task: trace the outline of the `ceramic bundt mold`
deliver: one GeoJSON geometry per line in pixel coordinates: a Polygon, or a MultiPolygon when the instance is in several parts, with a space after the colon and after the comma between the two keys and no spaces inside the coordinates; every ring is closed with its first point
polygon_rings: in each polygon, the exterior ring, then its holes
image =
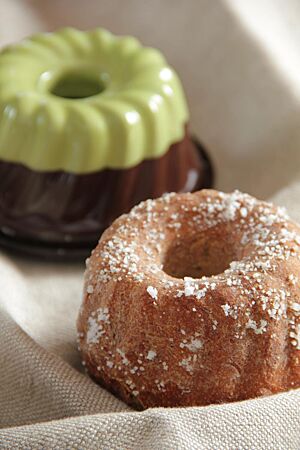
{"type": "Polygon", "coordinates": [[[27,253],[63,258],[81,257],[94,247],[101,233],[115,218],[142,200],[157,197],[168,191],[184,192],[211,186],[213,173],[204,149],[191,140],[187,126],[189,117],[184,93],[178,77],[159,51],[144,47],[133,37],[117,37],[102,29],[84,32],[68,28],[53,33],[39,34],[4,49],[0,54],[0,243],[27,253]]]}

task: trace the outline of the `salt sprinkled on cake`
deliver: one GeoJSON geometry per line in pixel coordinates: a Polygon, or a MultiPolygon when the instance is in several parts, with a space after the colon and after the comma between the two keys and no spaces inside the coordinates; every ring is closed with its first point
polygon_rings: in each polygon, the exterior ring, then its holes
{"type": "MultiPolygon", "coordinates": [[[[300,351],[300,324],[296,323],[300,313],[300,304],[293,297],[293,290],[298,281],[296,275],[290,274],[284,284],[278,280],[271,288],[268,281],[275,279],[279,263],[295,257],[295,249],[299,250],[300,242],[300,235],[289,229],[288,218],[284,210],[256,200],[248,195],[236,191],[231,194],[220,193],[210,200],[209,193],[203,202],[180,205],[174,210],[173,205],[176,200],[175,194],[167,194],[158,200],[148,200],[133,208],[131,212],[117,221],[115,235],[103,243],[102,250],[95,255],[99,262],[94,280],[90,280],[86,288],[87,294],[93,294],[95,286],[99,283],[134,283],[141,282],[146,283],[146,293],[155,301],[147,303],[159,310],[160,306],[156,301],[169,293],[173,294],[174,306],[182,301],[198,321],[200,333],[196,335],[187,329],[178,328],[178,337],[170,340],[170,345],[178,345],[183,357],[178,363],[184,372],[192,374],[206,348],[206,344],[202,314],[205,309],[205,304],[211,300],[213,291],[221,287],[225,293],[218,306],[220,314],[209,317],[210,325],[209,331],[214,337],[218,335],[223,320],[235,321],[233,336],[236,340],[248,335],[257,335],[257,339],[271,338],[271,325],[283,319],[288,323],[290,344],[300,351]],[[182,224],[196,230],[199,234],[229,222],[233,235],[237,236],[238,242],[245,250],[252,249],[248,256],[230,262],[229,267],[220,274],[195,278],[186,276],[182,279],[173,277],[166,273],[160,255],[166,252],[165,245],[168,233],[172,234],[174,241],[185,238],[182,224]],[[139,246],[135,238],[143,233],[146,242],[139,246]],[[258,319],[257,314],[260,310],[263,314],[264,319],[258,319]],[[240,301],[232,304],[231,295],[240,301]],[[143,265],[139,264],[140,260],[144,261],[143,265]]],[[[148,368],[154,359],[160,365],[163,376],[154,383],[158,390],[164,390],[168,380],[167,375],[173,363],[171,358],[165,357],[163,361],[159,360],[156,350],[144,350],[137,359],[125,354],[123,350],[117,349],[104,363],[110,370],[121,370],[123,364],[130,375],[138,376],[148,368]]],[[[95,311],[95,316],[88,318],[87,344],[99,344],[101,338],[105,339],[106,328],[110,329],[108,308],[95,311]]],[[[128,387],[133,395],[139,395],[136,385],[129,379],[128,387]]],[[[163,310],[160,317],[166,317],[163,310]]]]}
{"type": "Polygon", "coordinates": [[[186,348],[190,351],[194,353],[203,348],[203,341],[196,337],[193,338],[189,341],[191,342],[184,341],[181,343],[180,344],[180,348],[186,348]]]}
{"type": "Polygon", "coordinates": [[[300,315],[300,303],[293,302],[291,305],[291,308],[297,316],[300,315]]]}
{"type": "Polygon", "coordinates": [[[298,324],[297,327],[295,327],[294,331],[292,331],[290,332],[290,336],[292,339],[292,345],[298,350],[300,350],[300,324],[298,324]]]}
{"type": "Polygon", "coordinates": [[[92,315],[92,316],[88,318],[88,323],[87,338],[87,344],[96,344],[98,343],[101,336],[104,335],[105,331],[103,327],[103,323],[109,324],[109,317],[108,308],[98,308],[92,315]]]}
{"type": "Polygon", "coordinates": [[[148,286],[147,289],[148,294],[155,300],[159,299],[158,298],[158,292],[156,288],[152,286],[148,286]]]}
{"type": "Polygon", "coordinates": [[[154,360],[157,354],[156,351],[152,350],[148,351],[148,352],[146,356],[146,359],[151,361],[154,360]]]}
{"type": "Polygon", "coordinates": [[[92,285],[88,285],[87,288],[87,292],[88,294],[92,294],[94,291],[94,290],[92,285]]]}
{"type": "Polygon", "coordinates": [[[265,320],[260,320],[260,324],[258,326],[256,322],[256,321],[250,319],[246,325],[246,328],[251,329],[256,333],[254,334],[261,334],[265,332],[267,328],[267,321],[265,320]]]}
{"type": "Polygon", "coordinates": [[[87,344],[96,344],[99,342],[99,338],[104,334],[104,332],[101,325],[97,322],[97,320],[91,317],[89,317],[88,322],[88,328],[86,338],[87,344]]]}
{"type": "Polygon", "coordinates": [[[221,306],[222,310],[223,309],[225,316],[229,316],[230,309],[231,309],[230,305],[226,304],[222,305],[221,306]]]}

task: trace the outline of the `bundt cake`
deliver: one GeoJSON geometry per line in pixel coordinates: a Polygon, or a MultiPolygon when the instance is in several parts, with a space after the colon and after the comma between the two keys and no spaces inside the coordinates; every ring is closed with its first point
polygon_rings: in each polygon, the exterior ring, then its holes
{"type": "MultiPolygon", "coordinates": [[[[159,51],[144,47],[133,37],[117,37],[102,29],[84,32],[69,28],[52,33],[39,34],[4,49],[0,54],[0,224],[2,233],[15,239],[39,241],[64,247],[96,243],[101,232],[118,216],[143,199],[160,196],[167,191],[191,191],[211,184],[211,169],[203,150],[192,141],[188,129],[189,116],[185,98],[179,79],[159,51]]],[[[32,252],[35,245],[29,245],[32,252]]]]}
{"type": "Polygon", "coordinates": [[[139,409],[163,406],[192,406],[241,400],[266,395],[300,387],[300,228],[288,218],[284,210],[237,191],[227,194],[211,190],[204,190],[191,194],[168,194],[159,199],[143,202],[118,219],[106,230],[88,261],[85,276],[84,296],[78,319],[79,346],[86,369],[94,379],[129,404],[139,409]]]}

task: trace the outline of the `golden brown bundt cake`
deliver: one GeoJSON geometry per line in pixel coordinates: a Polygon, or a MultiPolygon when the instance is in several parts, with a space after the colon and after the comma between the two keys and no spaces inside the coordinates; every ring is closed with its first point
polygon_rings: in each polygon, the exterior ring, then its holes
{"type": "Polygon", "coordinates": [[[104,234],[87,263],[83,301],[78,320],[79,344],[84,363],[91,376],[126,402],[138,408],[161,406],[189,406],[240,400],[300,387],[300,228],[290,220],[282,209],[236,191],[230,194],[209,190],[204,190],[193,194],[168,194],[159,199],[143,202],[126,215],[120,216],[104,234]]]}

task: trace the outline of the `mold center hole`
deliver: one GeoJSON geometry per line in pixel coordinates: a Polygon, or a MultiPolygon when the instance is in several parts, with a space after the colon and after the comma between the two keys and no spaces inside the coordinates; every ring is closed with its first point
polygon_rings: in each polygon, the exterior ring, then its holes
{"type": "Polygon", "coordinates": [[[73,71],[65,74],[57,79],[53,85],[51,89],[51,93],[59,97],[70,99],[80,99],[90,97],[98,94],[104,91],[106,87],[104,83],[99,76],[87,73],[77,73],[73,71]]]}

